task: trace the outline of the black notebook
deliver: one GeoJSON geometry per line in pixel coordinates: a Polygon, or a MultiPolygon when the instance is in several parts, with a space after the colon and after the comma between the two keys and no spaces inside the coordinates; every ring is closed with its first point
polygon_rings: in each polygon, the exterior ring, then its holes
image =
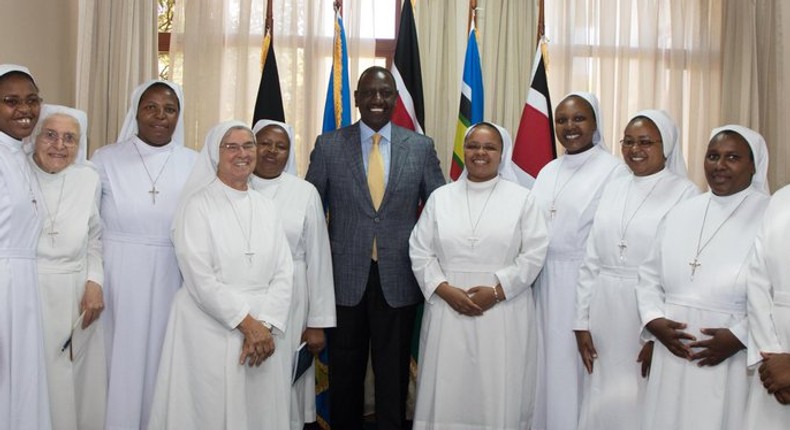
{"type": "Polygon", "coordinates": [[[305,342],[302,342],[294,353],[292,369],[292,385],[309,369],[313,362],[314,356],[307,348],[305,342]]]}

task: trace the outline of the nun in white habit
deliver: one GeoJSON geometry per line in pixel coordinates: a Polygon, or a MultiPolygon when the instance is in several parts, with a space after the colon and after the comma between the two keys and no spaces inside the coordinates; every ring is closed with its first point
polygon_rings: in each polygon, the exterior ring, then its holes
{"type": "MultiPolygon", "coordinates": [[[[324,329],[336,325],[334,287],[330,247],[323,207],[319,196],[314,186],[296,176],[293,130],[289,124],[270,120],[259,120],[253,127],[257,143],[257,164],[250,183],[253,188],[272,200],[282,221],[294,263],[293,291],[285,345],[278,352],[285,354],[285,372],[290,375],[294,351],[304,342],[307,349],[314,354],[321,352],[325,345],[324,329]]],[[[306,422],[316,421],[315,396],[315,368],[311,365],[306,372],[294,383],[290,391],[290,418],[292,430],[301,430],[306,422]]]]}
{"type": "Polygon", "coordinates": [[[749,269],[745,277],[747,286],[749,328],[748,365],[755,370],[751,376],[747,418],[744,429],[778,430],[787,428],[790,418],[790,264],[787,247],[790,242],[790,186],[786,186],[775,193],[771,200],[756,238],[749,264],[749,269]]]}
{"type": "Polygon", "coordinates": [[[56,105],[44,105],[35,131],[31,136],[29,161],[36,182],[43,193],[39,213],[44,222],[44,228],[38,242],[37,262],[42,303],[42,321],[44,330],[45,352],[53,428],[79,430],[102,429],[104,425],[106,401],[106,366],[103,334],[98,319],[104,306],[102,290],[103,278],[101,233],[102,229],[99,208],[101,185],[97,171],[87,160],[87,116],[83,111],[56,105]]]}
{"type": "Polygon", "coordinates": [[[38,121],[41,103],[37,87],[29,70],[19,65],[1,64],[0,69],[0,102],[4,105],[0,112],[0,410],[0,429],[49,429],[51,425],[44,357],[44,347],[36,261],[36,249],[43,222],[38,215],[41,197],[24,153],[22,140],[30,135],[38,121]]]}
{"type": "Polygon", "coordinates": [[[769,200],[766,181],[768,154],[764,139],[757,133],[742,126],[728,125],[713,130],[704,161],[705,176],[711,191],[680,203],[666,215],[659,229],[650,254],[640,267],[637,299],[645,340],[655,340],[641,423],[642,430],[743,430],[748,389],[745,346],[747,342],[746,283],[742,275],[761,219],[769,200]]]}
{"type": "Polygon", "coordinates": [[[530,428],[535,394],[536,348],[535,306],[530,286],[542,268],[548,244],[548,234],[544,217],[529,191],[518,184],[511,165],[512,141],[506,129],[490,123],[480,123],[468,128],[464,141],[464,171],[458,181],[438,188],[430,197],[410,237],[410,254],[413,271],[426,299],[420,337],[414,429],[513,430],[530,428]]]}
{"type": "Polygon", "coordinates": [[[282,361],[287,355],[274,352],[289,345],[284,336],[289,315],[293,275],[291,252],[278,215],[271,201],[247,187],[256,162],[256,144],[251,130],[241,122],[222,122],[209,131],[200,158],[190,176],[173,225],[173,239],[178,260],[184,276],[184,287],[176,295],[168,323],[149,429],[219,429],[280,430],[288,428],[290,374],[285,372],[282,361]]]}
{"type": "Polygon", "coordinates": [[[163,339],[173,297],[182,281],[170,236],[170,229],[178,200],[187,177],[197,157],[197,152],[184,147],[183,98],[180,86],[168,81],[150,81],[134,89],[128,112],[117,142],[99,149],[91,158],[98,170],[102,182],[101,215],[104,227],[103,236],[105,281],[104,290],[106,308],[102,315],[108,370],[108,397],[106,425],[109,430],[138,430],[147,424],[163,339]]]}
{"type": "Polygon", "coordinates": [[[640,323],[635,294],[638,267],[647,255],[661,219],[676,204],[699,193],[697,187],[688,180],[677,128],[673,120],[663,110],[645,110],[636,114],[626,126],[621,143],[623,157],[632,174],[618,178],[605,187],[595,216],[577,286],[575,331],[580,355],[588,373],[584,380],[579,426],[580,430],[638,429],[641,400],[646,380],[640,376],[640,364],[636,361],[643,344],[639,341],[640,323]]]}
{"type": "Polygon", "coordinates": [[[554,117],[556,136],[565,149],[565,154],[546,165],[540,172],[532,189],[535,199],[548,221],[550,242],[545,265],[535,285],[539,333],[538,385],[533,430],[577,430],[584,367],[578,355],[574,331],[576,284],[584,255],[588,236],[603,188],[616,177],[628,174],[621,161],[609,154],[603,137],[602,120],[597,99],[593,94],[578,92],[566,96],[557,106],[554,117]]]}

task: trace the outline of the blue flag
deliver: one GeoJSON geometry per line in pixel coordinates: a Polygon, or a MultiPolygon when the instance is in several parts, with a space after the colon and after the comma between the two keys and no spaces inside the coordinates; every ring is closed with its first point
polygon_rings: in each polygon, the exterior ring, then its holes
{"type": "Polygon", "coordinates": [[[335,21],[332,54],[333,59],[325,106],[322,132],[325,132],[334,130],[351,124],[351,112],[350,89],[348,70],[348,56],[345,32],[341,16],[337,12],[335,21]]]}

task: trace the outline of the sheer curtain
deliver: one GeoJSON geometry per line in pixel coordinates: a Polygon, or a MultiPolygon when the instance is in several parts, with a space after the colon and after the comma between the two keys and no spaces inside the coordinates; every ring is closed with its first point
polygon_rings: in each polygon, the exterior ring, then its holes
{"type": "Polygon", "coordinates": [[[678,123],[691,179],[702,187],[705,183],[702,165],[710,130],[722,123],[722,105],[732,106],[723,91],[722,58],[725,2],[718,0],[665,0],[643,1],[613,0],[555,0],[546,2],[546,34],[550,40],[548,77],[554,106],[564,95],[575,90],[591,91],[600,98],[605,138],[618,153],[618,142],[629,117],[640,109],[657,108],[667,110],[678,123]]]}
{"type": "MultiPolygon", "coordinates": [[[[266,4],[265,0],[194,0],[176,2],[171,48],[173,79],[183,84],[185,95],[185,112],[187,146],[201,148],[207,130],[221,120],[237,119],[247,122],[251,121],[261,73],[261,54],[266,4]]],[[[331,0],[274,0],[274,42],[283,95],[286,121],[294,126],[297,166],[300,173],[304,174],[315,137],[321,132],[321,123],[331,62],[334,10],[331,0]]],[[[362,20],[372,21],[375,12],[374,1],[345,0],[343,16],[348,45],[350,76],[353,92],[360,71],[373,63],[375,40],[360,38],[362,20]]]]}
{"type": "MultiPolygon", "coordinates": [[[[482,64],[485,96],[484,118],[502,125],[515,137],[528,90],[532,59],[535,53],[537,20],[537,0],[478,0],[478,42],[482,64]]],[[[443,170],[447,174],[451,159],[458,115],[464,58],[468,35],[467,26],[469,1],[441,1],[419,0],[415,2],[415,17],[422,61],[425,107],[426,134],[434,139],[443,170]]]]}
{"type": "Polygon", "coordinates": [[[124,119],[132,89],[141,83],[157,76],[157,4],[152,1],[120,0],[80,0],[76,72],[76,107],[87,112],[89,120],[89,154],[101,146],[112,143],[116,140],[124,119]]]}
{"type": "Polygon", "coordinates": [[[790,33],[785,26],[790,20],[790,5],[787,1],[778,2],[773,0],[746,1],[748,7],[755,8],[756,25],[754,25],[757,37],[755,58],[749,59],[756,65],[758,102],[760,115],[755,128],[761,131],[768,143],[770,157],[769,170],[769,183],[774,191],[790,182],[790,145],[787,140],[790,135],[790,122],[787,117],[790,110],[790,55],[790,33]]]}

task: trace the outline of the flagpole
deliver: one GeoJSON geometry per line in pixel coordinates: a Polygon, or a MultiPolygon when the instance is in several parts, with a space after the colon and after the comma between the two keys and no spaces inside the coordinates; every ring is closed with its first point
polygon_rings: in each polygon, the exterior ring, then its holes
{"type": "Polygon", "coordinates": [[[341,0],[336,0],[334,3],[334,11],[342,17],[343,13],[342,15],[343,1],[341,0]]]}
{"type": "Polygon", "coordinates": [[[471,29],[473,23],[475,28],[477,28],[476,16],[477,4],[477,0],[470,0],[469,12],[468,21],[467,34],[471,29]]]}
{"type": "Polygon", "coordinates": [[[265,30],[264,34],[270,34],[273,40],[273,0],[267,0],[267,6],[265,24],[265,30]]]}
{"type": "Polygon", "coordinates": [[[539,13],[538,17],[537,36],[537,45],[540,45],[542,39],[545,35],[545,23],[544,4],[544,0],[539,0],[539,13]]]}

